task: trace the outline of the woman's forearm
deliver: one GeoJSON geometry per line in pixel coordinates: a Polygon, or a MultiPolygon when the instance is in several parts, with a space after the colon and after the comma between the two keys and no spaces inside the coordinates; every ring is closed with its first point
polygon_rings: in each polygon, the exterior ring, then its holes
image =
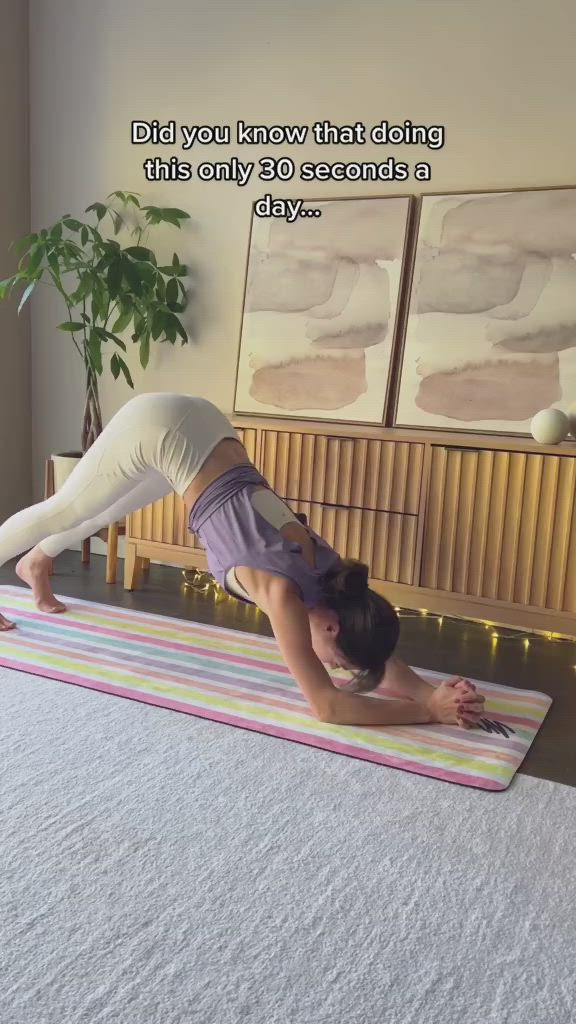
{"type": "Polygon", "coordinates": [[[380,687],[391,695],[398,695],[406,699],[421,702],[425,702],[434,691],[434,687],[419,676],[407,665],[396,657],[392,657],[387,662],[384,676],[380,687]]]}
{"type": "Polygon", "coordinates": [[[425,701],[397,700],[387,700],[335,690],[335,692],[321,717],[323,721],[339,725],[382,726],[432,723],[434,718],[425,701]]]}

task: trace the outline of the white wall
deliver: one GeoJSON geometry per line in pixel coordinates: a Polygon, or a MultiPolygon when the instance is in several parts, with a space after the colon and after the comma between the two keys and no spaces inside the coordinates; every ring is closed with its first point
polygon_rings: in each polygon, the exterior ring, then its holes
{"type": "MultiPolygon", "coordinates": [[[[15,269],[15,253],[8,248],[12,242],[29,231],[28,84],[28,22],[27,3],[20,0],[3,0],[0,22],[0,96],[2,100],[2,140],[0,166],[0,280],[12,275],[15,269]]],[[[0,522],[31,500],[31,416],[30,325],[27,313],[17,317],[17,302],[2,302],[0,306],[0,522]]]]}
{"type": "MultiPolygon", "coordinates": [[[[209,309],[197,344],[188,348],[157,347],[146,374],[135,365],[136,389],[199,391],[229,412],[232,407],[251,202],[270,188],[254,178],[244,190],[232,184],[146,183],[141,165],[146,156],[187,156],[175,147],[131,146],[131,119],[174,119],[179,123],[307,123],[326,118],[336,123],[402,121],[446,125],[446,146],[439,152],[413,147],[307,147],[273,152],[299,159],[382,159],[391,153],[398,159],[430,159],[434,177],[422,192],[574,184],[576,141],[573,127],[575,6],[568,0],[551,0],[544,8],[533,0],[438,2],[406,0],[401,4],[376,4],[369,0],[299,0],[282,6],[250,0],[214,0],[210,3],[145,0],[31,0],[32,221],[35,228],[66,212],[81,213],[85,206],[118,187],[144,192],[149,201],[185,207],[194,219],[181,238],[175,230],[164,235],[168,252],[174,247],[204,271],[209,309]]],[[[82,372],[69,340],[53,329],[61,312],[49,293],[35,299],[33,322],[34,461],[37,487],[44,457],[52,450],[78,446],[83,394],[82,372]]],[[[274,194],[310,197],[418,192],[418,185],[303,184],[295,180],[286,187],[276,183],[274,194]]],[[[130,396],[129,388],[107,376],[102,385],[105,420],[130,396]]],[[[202,147],[202,159],[221,159],[242,154],[235,147],[202,147]]],[[[250,148],[250,160],[272,152],[250,148]]]]}

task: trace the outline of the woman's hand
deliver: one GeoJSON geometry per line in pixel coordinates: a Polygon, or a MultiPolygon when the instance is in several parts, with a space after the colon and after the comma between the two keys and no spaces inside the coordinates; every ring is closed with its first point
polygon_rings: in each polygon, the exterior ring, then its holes
{"type": "Polygon", "coordinates": [[[485,699],[482,695],[478,694],[474,686],[466,680],[460,677],[454,677],[440,684],[428,698],[426,702],[427,707],[434,721],[443,724],[457,724],[464,728],[472,728],[483,715],[485,699]]]}

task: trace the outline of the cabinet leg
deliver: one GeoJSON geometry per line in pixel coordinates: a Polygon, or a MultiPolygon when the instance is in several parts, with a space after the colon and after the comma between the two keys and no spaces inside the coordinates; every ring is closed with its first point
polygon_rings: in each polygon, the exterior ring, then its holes
{"type": "Polygon", "coordinates": [[[150,571],[150,559],[146,558],[142,558],[142,569],[144,573],[149,573],[150,571]]]}
{"type": "Polygon", "coordinates": [[[82,555],[81,559],[83,564],[89,564],[91,556],[91,538],[86,538],[82,543],[82,555]]]}
{"type": "Polygon", "coordinates": [[[144,559],[137,555],[136,543],[127,542],[125,548],[124,577],[124,589],[129,590],[133,590],[138,589],[141,584],[143,563],[144,559]]]}

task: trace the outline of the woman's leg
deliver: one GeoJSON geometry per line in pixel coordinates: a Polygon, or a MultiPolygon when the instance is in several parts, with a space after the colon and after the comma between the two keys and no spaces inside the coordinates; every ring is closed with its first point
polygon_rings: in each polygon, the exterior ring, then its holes
{"type": "MultiPolygon", "coordinates": [[[[102,522],[111,514],[115,519],[118,513],[110,509],[127,508],[132,511],[141,506],[143,494],[149,493],[146,487],[138,491],[136,499],[132,493],[141,484],[153,484],[153,493],[158,494],[160,472],[153,466],[157,461],[157,451],[162,445],[163,427],[146,425],[141,414],[142,403],[138,403],[133,418],[125,406],[121,411],[121,416],[113,418],[56,494],[46,500],[17,513],[0,526],[0,565],[51,537],[76,531],[91,530],[93,521],[102,522]]],[[[0,614],[0,629],[10,626],[0,614]]],[[[164,480],[165,494],[171,489],[168,481],[164,480]]]]}
{"type": "Polygon", "coordinates": [[[151,470],[126,496],[95,517],[70,530],[51,536],[37,545],[20,560],[16,567],[16,574],[32,588],[34,598],[39,611],[53,613],[65,611],[65,606],[55,598],[50,583],[49,570],[52,559],[65,550],[79,543],[110,525],[123,519],[131,513],[156,501],[170,493],[173,488],[161,474],[151,470]]]}
{"type": "MultiPolygon", "coordinates": [[[[177,394],[139,395],[125,405],[108,424],[59,491],[49,499],[18,513],[0,527],[0,566],[10,559],[50,538],[64,534],[88,536],[94,522],[105,523],[121,517],[118,508],[126,514],[150,502],[146,489],[135,498],[132,493],[140,483],[159,484],[158,475],[165,481],[165,488],[157,497],[172,490],[182,495],[220,439],[238,436],[230,423],[211,403],[197,397],[177,394]]],[[[0,615],[0,629],[10,626],[0,615]]]]}

